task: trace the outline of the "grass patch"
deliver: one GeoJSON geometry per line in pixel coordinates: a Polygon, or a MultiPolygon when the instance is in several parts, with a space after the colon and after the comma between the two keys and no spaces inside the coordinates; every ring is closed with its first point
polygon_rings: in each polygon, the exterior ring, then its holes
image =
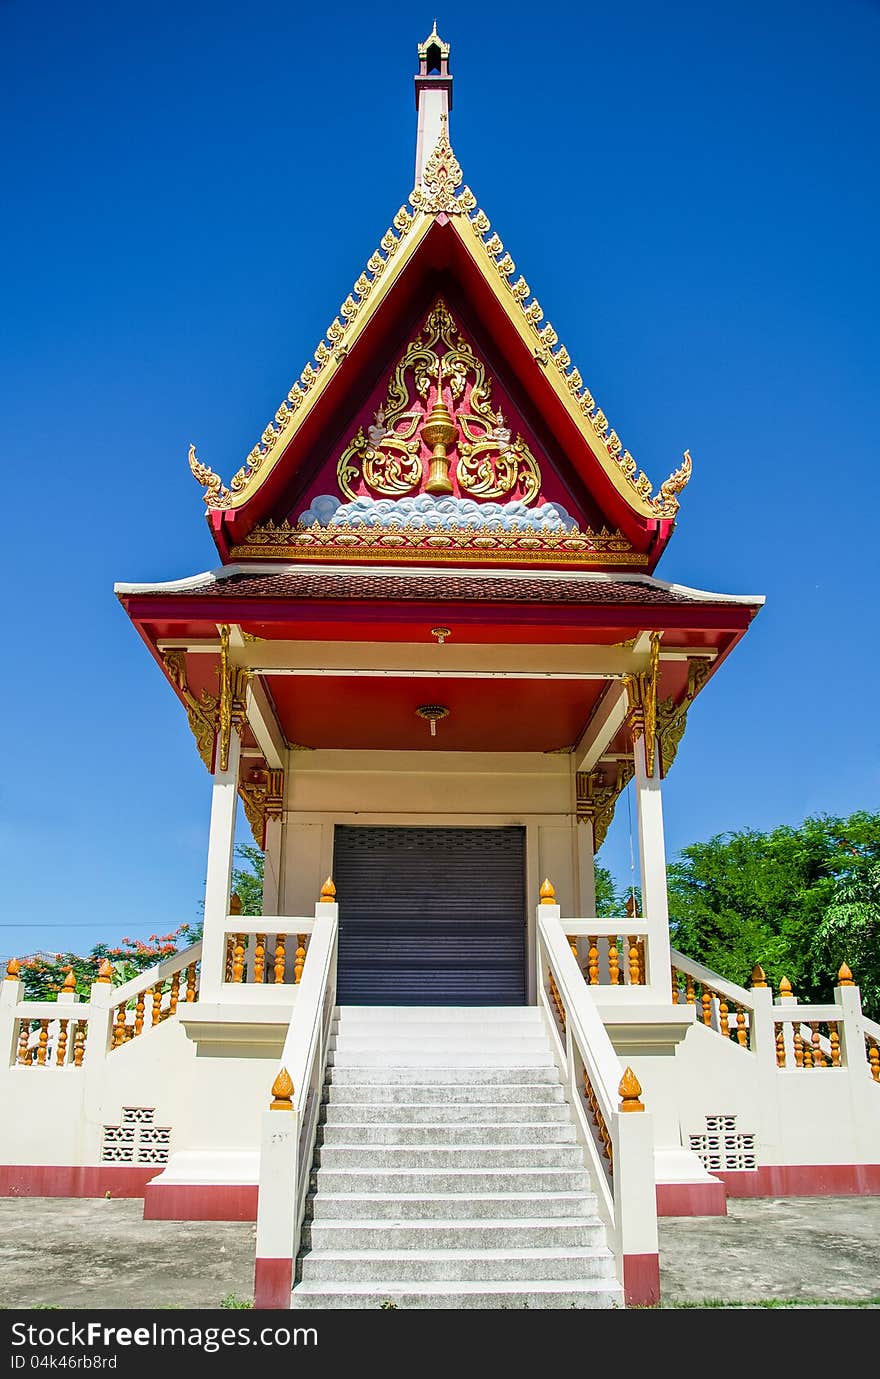
{"type": "Polygon", "coordinates": [[[252,1309],[254,1304],[252,1299],[248,1299],[240,1298],[236,1293],[232,1292],[227,1294],[220,1300],[219,1307],[225,1309],[252,1309]]]}
{"type": "Polygon", "coordinates": [[[661,1299],[660,1310],[667,1309],[771,1309],[842,1308],[846,1309],[859,1308],[880,1308],[880,1296],[860,1299],[781,1298],[738,1300],[726,1300],[715,1298],[693,1301],[665,1302],[661,1299]]]}

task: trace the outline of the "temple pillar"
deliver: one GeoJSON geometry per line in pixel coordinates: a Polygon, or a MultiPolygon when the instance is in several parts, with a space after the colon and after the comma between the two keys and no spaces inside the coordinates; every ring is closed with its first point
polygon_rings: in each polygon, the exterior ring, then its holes
{"type": "Polygon", "coordinates": [[[231,876],[233,865],[238,792],[239,759],[241,743],[239,733],[234,730],[230,733],[226,769],[220,769],[216,759],[213,779],[204,912],[200,991],[200,999],[204,1001],[221,999],[225,960],[225,933],[229,908],[231,876]]]}
{"type": "Polygon", "coordinates": [[[263,895],[262,914],[275,917],[281,913],[280,909],[282,849],[282,834],[283,826],[281,816],[267,817],[265,828],[264,858],[263,895]]]}
{"type": "Polygon", "coordinates": [[[671,1001],[670,948],[665,848],[662,805],[659,753],[655,754],[654,771],[649,775],[647,767],[645,734],[641,733],[632,739],[635,769],[635,788],[642,891],[642,912],[648,931],[646,945],[647,981],[662,1001],[671,1001]]]}

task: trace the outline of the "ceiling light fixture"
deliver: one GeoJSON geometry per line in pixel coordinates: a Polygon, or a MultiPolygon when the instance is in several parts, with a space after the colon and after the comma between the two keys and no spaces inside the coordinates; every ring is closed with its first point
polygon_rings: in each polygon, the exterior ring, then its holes
{"type": "Polygon", "coordinates": [[[431,737],[436,736],[436,726],[437,722],[447,717],[449,713],[449,709],[445,706],[433,704],[429,704],[418,707],[416,710],[417,715],[430,723],[430,727],[431,737]]]}

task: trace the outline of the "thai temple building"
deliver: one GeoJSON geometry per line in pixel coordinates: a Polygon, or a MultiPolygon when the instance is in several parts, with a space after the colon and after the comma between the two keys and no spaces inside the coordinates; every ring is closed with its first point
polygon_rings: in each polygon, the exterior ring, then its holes
{"type": "Polygon", "coordinates": [[[318,344],[241,466],[226,483],[191,446],[188,462],[202,489],[217,568],[164,584],[116,586],[118,601],[187,719],[211,782],[203,940],[122,986],[104,963],[86,1001],[65,989],[55,1002],[26,1001],[14,960],[1,987],[4,1194],[142,1197],[147,1218],[256,1221],[255,1306],[266,1308],[590,1308],[653,1304],[659,1299],[658,1214],[724,1214],[729,1196],[880,1192],[880,1026],[865,1018],[851,973],[843,966],[832,1004],[806,1007],[786,985],[773,992],[758,963],[749,988],[733,985],[670,947],[662,800],[694,699],[707,692],[760,610],[762,598],[694,590],[656,577],[692,468],[687,451],[654,486],[609,422],[488,215],[466,183],[451,143],[450,49],[434,29],[417,51],[415,183],[318,344]],[[597,919],[593,858],[631,781],[643,911],[597,919]],[[239,800],[266,861],[262,913],[248,916],[230,890],[239,800]]]}

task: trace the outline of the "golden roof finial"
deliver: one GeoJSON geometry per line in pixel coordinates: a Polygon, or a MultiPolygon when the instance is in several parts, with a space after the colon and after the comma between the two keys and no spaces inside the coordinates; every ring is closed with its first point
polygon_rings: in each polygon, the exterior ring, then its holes
{"type": "Polygon", "coordinates": [[[692,474],[692,460],[689,450],[685,450],[683,454],[683,461],[680,467],[661,484],[659,492],[652,501],[652,505],[658,517],[674,517],[680,506],[676,495],[682,491],[687,484],[692,474]]]}
{"type": "Polygon", "coordinates": [[[191,471],[198,482],[205,486],[204,501],[210,507],[219,507],[224,506],[224,500],[229,496],[229,492],[224,486],[219,476],[212,471],[208,466],[202,464],[197,458],[195,444],[190,444],[188,454],[188,460],[191,471]]]}

